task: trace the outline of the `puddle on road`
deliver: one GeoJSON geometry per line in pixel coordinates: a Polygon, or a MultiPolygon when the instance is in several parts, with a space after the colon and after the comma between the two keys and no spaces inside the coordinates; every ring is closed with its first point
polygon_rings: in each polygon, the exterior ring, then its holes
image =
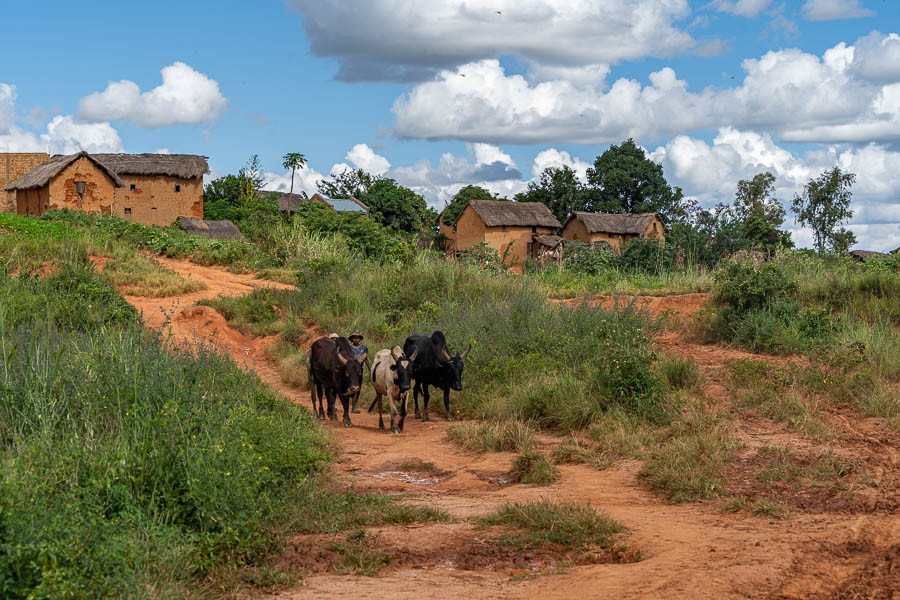
{"type": "Polygon", "coordinates": [[[436,485],[450,476],[434,477],[430,477],[424,476],[420,473],[411,473],[403,471],[390,470],[373,472],[369,471],[355,470],[352,469],[348,471],[355,476],[364,477],[371,477],[381,479],[388,479],[402,482],[414,485],[436,485]]]}

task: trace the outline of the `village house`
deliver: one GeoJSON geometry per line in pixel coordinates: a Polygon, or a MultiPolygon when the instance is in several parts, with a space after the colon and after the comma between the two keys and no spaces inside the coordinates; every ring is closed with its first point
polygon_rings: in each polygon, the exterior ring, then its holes
{"type": "Polygon", "coordinates": [[[47,153],[37,152],[35,153],[0,153],[0,212],[16,213],[16,192],[4,190],[8,185],[50,158],[47,153]]]}
{"type": "Polygon", "coordinates": [[[620,251],[628,241],[637,238],[647,238],[658,239],[664,243],[665,239],[666,227],[658,213],[624,214],[574,212],[567,219],[562,231],[562,237],[567,240],[592,244],[604,242],[610,245],[613,250],[620,251]]]}
{"type": "Polygon", "coordinates": [[[452,240],[451,250],[465,250],[483,242],[495,250],[502,256],[507,254],[507,263],[520,268],[527,258],[536,258],[535,237],[555,234],[561,225],[543,203],[490,200],[471,200],[457,218],[455,225],[455,236],[452,240]]]}
{"type": "Polygon", "coordinates": [[[39,215],[48,210],[67,208],[86,212],[111,214],[143,224],[165,226],[171,225],[179,216],[203,218],[203,175],[209,172],[206,156],[171,154],[93,154],[83,151],[75,154],[52,156],[4,187],[5,192],[15,195],[15,211],[20,214],[39,215]]]}
{"type": "Polygon", "coordinates": [[[322,203],[328,206],[337,212],[357,212],[365,216],[369,216],[369,208],[363,203],[352,196],[348,199],[341,199],[331,198],[315,192],[308,201],[322,203]]]}

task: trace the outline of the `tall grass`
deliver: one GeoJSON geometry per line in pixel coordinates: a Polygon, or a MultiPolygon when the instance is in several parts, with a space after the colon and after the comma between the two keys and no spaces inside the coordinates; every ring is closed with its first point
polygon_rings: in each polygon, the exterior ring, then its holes
{"type": "Polygon", "coordinates": [[[600,294],[661,296],[711,291],[713,282],[711,274],[703,267],[690,266],[682,269],[675,269],[652,274],[609,268],[595,275],[577,272],[564,266],[553,264],[528,275],[550,298],[568,298],[585,295],[600,294]]]}
{"type": "Polygon", "coordinates": [[[220,300],[209,302],[237,321],[258,323],[271,317],[257,307],[276,304],[285,315],[274,324],[291,340],[311,322],[328,331],[344,332],[357,328],[365,334],[370,349],[402,344],[407,335],[443,330],[454,353],[473,345],[463,373],[464,392],[453,399],[453,407],[467,415],[487,419],[524,418],[552,428],[575,428],[585,426],[610,407],[620,405],[649,418],[659,418],[664,412],[662,388],[653,368],[655,356],[645,322],[629,309],[607,313],[582,306],[575,309],[549,304],[542,292],[526,279],[510,275],[493,275],[433,258],[426,254],[406,263],[373,263],[356,259],[314,272],[301,268],[302,285],[295,291],[259,291],[237,300],[220,300]]]}
{"type": "Polygon", "coordinates": [[[309,486],[300,485],[321,468],[327,447],[308,414],[272,393],[258,379],[237,369],[231,362],[205,350],[189,356],[168,349],[141,329],[134,309],[93,274],[84,260],[63,263],[58,272],[46,277],[0,277],[0,589],[3,598],[177,597],[187,594],[193,578],[221,565],[260,561],[277,538],[287,507],[309,500],[309,486]]]}

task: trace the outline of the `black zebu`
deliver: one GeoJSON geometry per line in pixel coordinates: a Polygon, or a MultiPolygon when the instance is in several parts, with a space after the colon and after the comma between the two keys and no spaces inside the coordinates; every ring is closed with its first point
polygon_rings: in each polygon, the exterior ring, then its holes
{"type": "Polygon", "coordinates": [[[428,422],[429,386],[434,386],[443,390],[447,420],[452,420],[449,403],[450,399],[450,390],[460,391],[463,389],[461,379],[463,368],[463,361],[471,349],[468,347],[463,353],[452,356],[448,348],[444,335],[441,331],[435,331],[432,335],[418,334],[410,335],[405,341],[403,349],[406,356],[415,356],[412,376],[415,382],[413,390],[415,416],[428,422]],[[423,395],[423,416],[419,413],[418,396],[421,391],[423,395]]]}
{"type": "Polygon", "coordinates": [[[345,426],[352,426],[349,416],[349,402],[352,395],[359,391],[362,379],[362,364],[357,360],[347,339],[342,337],[335,338],[320,338],[312,344],[307,358],[308,376],[314,415],[321,419],[327,418],[322,406],[323,388],[327,403],[327,416],[337,421],[335,406],[336,395],[340,397],[344,411],[343,422],[345,426]],[[316,400],[318,396],[318,412],[316,408],[316,400]]]}

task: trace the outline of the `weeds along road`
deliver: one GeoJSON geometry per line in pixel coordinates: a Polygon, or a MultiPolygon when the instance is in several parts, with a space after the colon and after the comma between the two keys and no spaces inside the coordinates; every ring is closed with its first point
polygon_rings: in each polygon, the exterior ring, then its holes
{"type": "MultiPolygon", "coordinates": [[[[447,425],[442,419],[427,423],[408,418],[405,433],[399,437],[378,430],[377,414],[353,414],[354,428],[347,429],[327,423],[341,447],[335,468],[341,485],[363,491],[412,496],[410,501],[439,507],[458,519],[453,523],[373,528],[381,543],[402,559],[376,577],[361,577],[324,572],[307,575],[297,587],[276,593],[278,598],[543,598],[741,598],[882,597],[862,595],[843,596],[848,578],[868,573],[874,578],[900,573],[896,552],[889,554],[900,537],[900,520],[894,512],[799,512],[784,520],[724,512],[716,503],[669,504],[637,484],[638,461],[626,460],[602,471],[585,466],[560,466],[561,479],[550,486],[507,485],[504,479],[514,455],[510,453],[471,454],[460,451],[445,440],[447,425]],[[485,513],[507,501],[543,499],[583,502],[612,516],[631,531],[625,542],[641,554],[638,562],[576,566],[554,569],[538,556],[506,569],[505,557],[486,547],[467,518],[485,513]],[[412,473],[401,467],[417,460],[433,464],[427,473],[412,473]]],[[[251,339],[229,326],[223,316],[212,308],[193,306],[200,299],[243,295],[261,287],[292,287],[257,279],[251,274],[236,274],[217,267],[204,267],[183,261],[158,258],[163,266],[208,286],[203,292],[159,299],[127,297],[141,312],[148,328],[161,329],[174,344],[212,344],[301,406],[309,407],[309,391],[286,386],[267,352],[276,337],[251,339]]],[[[659,340],[667,352],[695,354],[703,376],[733,357],[727,349],[692,344],[670,331],[659,340]]],[[[768,443],[805,443],[782,427],[758,419],[737,424],[738,436],[750,447],[768,443]]],[[[301,552],[307,542],[303,537],[293,540],[280,562],[285,568],[306,568],[301,552]]],[[[726,391],[711,376],[706,390],[717,402],[726,391]]],[[[546,435],[539,443],[547,449],[560,440],[546,435]]],[[[694,296],[689,302],[696,306],[703,302],[694,296]]],[[[322,545],[322,535],[311,541],[322,545]]]]}

